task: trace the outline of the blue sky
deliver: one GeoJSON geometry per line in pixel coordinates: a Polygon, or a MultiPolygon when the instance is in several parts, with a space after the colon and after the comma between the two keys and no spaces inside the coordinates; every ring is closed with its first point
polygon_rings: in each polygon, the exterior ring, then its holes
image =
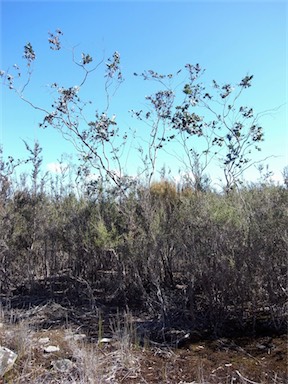
{"type": "MultiPolygon", "coordinates": [[[[265,140],[262,151],[255,160],[269,156],[275,156],[266,161],[278,180],[285,165],[288,165],[287,98],[287,2],[269,1],[216,2],[210,1],[104,1],[47,1],[1,1],[1,69],[8,70],[15,64],[22,65],[23,46],[30,41],[37,55],[31,85],[26,92],[32,100],[45,107],[51,103],[46,85],[55,81],[76,86],[79,76],[71,62],[71,52],[52,52],[47,44],[48,31],[54,32],[59,27],[63,32],[62,44],[68,47],[77,46],[76,51],[80,56],[82,52],[89,53],[96,61],[112,55],[116,49],[121,55],[121,67],[125,80],[111,103],[110,112],[115,114],[123,132],[130,128],[144,131],[137,121],[131,119],[128,110],[142,109],[145,103],[145,95],[153,92],[153,84],[134,77],[133,73],[150,69],[167,74],[178,70],[188,63],[198,63],[206,70],[204,80],[210,84],[213,78],[220,82],[238,83],[248,73],[254,75],[253,85],[243,97],[243,104],[251,105],[257,112],[275,110],[262,118],[261,123],[265,130],[265,140]]],[[[52,127],[42,131],[38,126],[42,115],[17,98],[10,90],[1,87],[1,141],[6,155],[25,157],[25,149],[22,138],[32,145],[35,138],[43,148],[44,168],[60,159],[62,153],[76,152],[52,127]]],[[[101,70],[86,89],[86,95],[95,101],[95,108],[104,108],[101,70]]],[[[129,149],[124,163],[135,173],[140,159],[129,149]]],[[[163,155],[159,160],[159,168],[162,163],[176,171],[177,167],[175,159],[163,155]]],[[[257,177],[253,166],[247,177],[257,177]]],[[[131,149],[136,142],[130,143],[131,149]]]]}

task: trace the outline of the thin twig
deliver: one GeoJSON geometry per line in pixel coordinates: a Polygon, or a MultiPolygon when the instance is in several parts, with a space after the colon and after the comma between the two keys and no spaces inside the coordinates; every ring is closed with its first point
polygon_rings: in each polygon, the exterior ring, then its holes
{"type": "Polygon", "coordinates": [[[250,380],[246,378],[237,370],[235,371],[239,377],[243,380],[244,380],[248,383],[253,384],[260,384],[260,383],[250,380]]]}

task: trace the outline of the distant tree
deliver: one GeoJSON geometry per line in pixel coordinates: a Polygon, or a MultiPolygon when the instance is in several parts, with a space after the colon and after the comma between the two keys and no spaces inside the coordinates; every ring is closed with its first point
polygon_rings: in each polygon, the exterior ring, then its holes
{"type": "MultiPolygon", "coordinates": [[[[178,84],[182,85],[182,99],[172,87],[172,79],[182,75],[182,69],[175,74],[164,75],[150,70],[134,76],[140,76],[144,80],[156,81],[162,86],[161,90],[145,98],[149,101],[148,111],[133,112],[136,117],[148,123],[152,128],[152,137],[151,146],[154,150],[155,158],[159,149],[167,149],[170,142],[177,142],[182,145],[183,153],[174,155],[184,163],[187,173],[192,175],[192,181],[196,189],[205,189],[208,180],[205,174],[211,161],[217,159],[224,172],[225,180],[225,188],[227,192],[239,184],[242,174],[254,163],[251,155],[253,150],[260,151],[260,145],[264,137],[263,127],[259,124],[260,114],[256,114],[252,108],[238,103],[243,92],[251,86],[253,75],[246,75],[237,85],[227,84],[220,85],[214,79],[212,86],[207,86],[200,81],[204,73],[199,64],[194,65],[188,64],[185,67],[186,76],[178,84]],[[197,144],[200,144],[201,149],[197,148],[197,144]]],[[[154,165],[155,160],[151,161],[154,165]]]]}
{"type": "MultiPolygon", "coordinates": [[[[26,97],[25,92],[32,79],[33,66],[37,56],[30,41],[24,47],[23,59],[26,63],[26,80],[20,86],[16,85],[25,75],[19,65],[13,65],[13,74],[1,70],[0,74],[3,79],[3,84],[13,91],[25,102],[35,109],[43,112],[44,117],[39,126],[44,129],[51,125],[60,132],[65,139],[73,143],[83,164],[80,170],[87,172],[90,165],[102,175],[106,176],[120,187],[122,173],[121,165],[119,161],[119,153],[125,142],[126,134],[122,136],[123,141],[120,140],[120,144],[115,143],[120,134],[114,114],[109,117],[110,92],[114,93],[123,80],[120,65],[120,55],[116,51],[104,64],[104,58],[93,66],[93,58],[88,54],[82,52],[80,61],[76,57],[75,47],[72,51],[72,62],[82,72],[82,77],[77,84],[67,87],[55,82],[49,85],[52,91],[53,99],[50,106],[41,106],[30,98],[26,97]],[[103,64],[104,68],[106,103],[102,111],[95,111],[95,117],[91,120],[85,114],[86,110],[92,101],[82,100],[79,95],[81,90],[84,86],[93,72],[103,64]]],[[[59,52],[62,48],[61,41],[62,31],[56,29],[56,33],[49,33],[48,40],[51,50],[59,52]]]]}
{"type": "MultiPolygon", "coordinates": [[[[212,86],[207,86],[200,81],[204,72],[199,65],[186,64],[184,69],[174,74],[163,75],[151,70],[135,75],[141,77],[144,81],[151,80],[159,84],[161,89],[146,97],[148,103],[146,111],[132,111],[133,115],[147,125],[150,133],[148,142],[140,144],[139,150],[144,164],[144,168],[149,186],[156,171],[160,151],[168,151],[173,143],[180,143],[183,153],[171,154],[183,163],[186,171],[197,190],[205,190],[210,181],[206,173],[211,162],[217,159],[223,169],[225,180],[225,190],[229,191],[239,184],[244,171],[253,164],[252,151],[260,151],[260,146],[264,136],[263,129],[259,122],[261,114],[255,114],[253,108],[239,103],[240,95],[251,86],[253,75],[245,75],[236,86],[229,83],[221,85],[214,80],[212,86]],[[184,78],[174,89],[172,86],[174,81],[184,74],[184,78]],[[181,84],[182,92],[176,92],[181,84]]],[[[115,115],[110,113],[110,100],[124,80],[120,65],[120,55],[117,51],[104,63],[104,58],[94,65],[94,59],[90,54],[82,52],[81,57],[77,57],[75,47],[71,51],[73,64],[81,71],[82,77],[77,83],[67,87],[56,81],[49,85],[54,99],[49,107],[41,106],[24,94],[31,81],[36,54],[30,41],[24,47],[23,57],[26,63],[26,79],[19,88],[16,79],[22,81],[24,71],[16,64],[12,72],[0,71],[4,84],[33,108],[42,112],[44,117],[39,126],[43,128],[51,126],[60,131],[64,138],[73,142],[83,163],[80,172],[88,174],[91,168],[96,169],[101,178],[112,181],[123,193],[131,181],[124,172],[121,157],[122,150],[127,140],[127,132],[121,133],[115,115]],[[96,109],[94,117],[89,119],[88,107],[92,102],[81,98],[80,93],[94,71],[98,69],[104,65],[104,90],[106,97],[106,106],[101,110],[96,109]]],[[[62,50],[61,38],[63,34],[59,29],[54,33],[49,33],[48,40],[51,50],[58,51],[62,50]]]]}

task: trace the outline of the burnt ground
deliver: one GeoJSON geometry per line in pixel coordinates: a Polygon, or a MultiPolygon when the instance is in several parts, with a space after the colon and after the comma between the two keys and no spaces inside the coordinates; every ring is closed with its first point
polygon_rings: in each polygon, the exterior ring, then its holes
{"type": "Polygon", "coordinates": [[[250,383],[255,384],[288,384],[287,329],[285,325],[277,332],[273,331],[263,319],[259,322],[257,331],[250,332],[246,330],[233,329],[233,321],[228,324],[226,333],[219,335],[205,329],[199,330],[191,329],[191,324],[184,321],[170,322],[169,327],[164,324],[160,317],[152,318],[146,313],[124,310],[121,313],[113,303],[97,305],[88,300],[88,305],[72,305],[61,289],[58,297],[45,297],[45,291],[38,290],[38,295],[31,295],[31,292],[16,292],[13,297],[1,297],[2,316],[0,332],[0,344],[18,352],[19,344],[17,333],[23,323],[26,327],[24,333],[33,335],[33,344],[27,353],[22,351],[22,357],[18,359],[16,366],[2,382],[25,383],[64,383],[68,382],[81,383],[129,383],[214,384],[250,383]],[[76,335],[80,333],[86,337],[81,345],[106,359],[104,365],[111,368],[114,373],[113,379],[103,379],[100,374],[86,380],[75,380],[66,380],[59,373],[55,376],[51,370],[53,358],[68,358],[78,364],[74,356],[75,352],[64,336],[68,328],[76,335]],[[43,356],[43,352],[35,340],[48,337],[52,345],[60,345],[60,351],[55,354],[43,356]],[[122,350],[122,358],[117,360],[117,370],[113,364],[116,354],[122,350]],[[104,337],[109,338],[109,343],[99,344],[99,339],[104,337]],[[15,339],[10,335],[15,331],[15,339]],[[128,358],[123,363],[123,355],[128,358]],[[37,374],[40,379],[36,380],[37,374]]]}
{"type": "MultiPolygon", "coordinates": [[[[90,381],[80,381],[81,374],[73,376],[74,380],[67,380],[67,373],[55,373],[52,368],[53,361],[65,358],[75,362],[78,372],[80,367],[76,365],[83,363],[83,358],[80,362],[75,359],[75,343],[72,347],[65,339],[66,332],[62,327],[48,330],[41,330],[33,335],[34,345],[27,349],[26,356],[22,354],[18,360],[15,369],[11,370],[2,382],[7,383],[65,383],[69,382],[78,383],[125,383],[130,384],[145,383],[182,384],[186,383],[201,384],[251,383],[280,384],[288,383],[287,366],[287,340],[286,335],[278,336],[274,338],[243,338],[234,340],[228,339],[205,340],[198,342],[192,342],[183,348],[179,349],[160,346],[149,346],[141,347],[130,344],[128,350],[126,345],[123,349],[122,355],[117,354],[122,347],[117,344],[94,345],[92,353],[97,356],[96,361],[99,365],[99,357],[107,360],[105,364],[109,370],[114,370],[116,377],[107,381],[107,375],[98,372],[90,381]],[[51,345],[56,345],[60,347],[60,351],[49,355],[41,353],[41,348],[35,340],[49,337],[51,345]],[[121,360],[120,364],[115,369],[116,359],[121,360]],[[123,354],[129,361],[123,362],[123,354]]],[[[8,347],[16,349],[20,339],[8,342],[8,347]]],[[[7,344],[4,332],[0,330],[0,345],[7,344]]]]}
{"type": "MultiPolygon", "coordinates": [[[[51,372],[52,362],[55,358],[67,358],[73,360],[75,344],[72,346],[63,339],[68,328],[75,334],[85,335],[84,342],[88,349],[93,347],[93,352],[113,361],[115,352],[121,350],[129,361],[114,369],[115,377],[109,381],[101,380],[101,375],[89,382],[94,383],[110,382],[115,383],[168,383],[175,384],[194,383],[219,384],[244,383],[281,384],[288,383],[287,360],[287,334],[250,336],[219,338],[197,332],[186,333],[180,330],[170,330],[170,334],[175,335],[173,342],[166,342],[159,337],[157,341],[140,337],[144,329],[156,330],[157,326],[154,320],[142,319],[129,313],[122,315],[115,313],[109,315],[95,311],[85,312],[65,307],[57,303],[49,302],[44,305],[40,305],[26,309],[11,309],[5,313],[7,327],[0,328],[0,345],[16,350],[19,346],[19,339],[17,335],[14,341],[10,331],[15,327],[16,331],[24,323],[26,327],[24,333],[33,335],[33,341],[49,336],[50,344],[60,346],[60,351],[50,356],[44,356],[36,342],[30,349],[29,356],[20,358],[16,369],[8,374],[8,380],[2,383],[14,382],[19,383],[65,383],[71,381],[66,381],[57,374],[57,381],[51,372]],[[101,337],[108,337],[112,342],[101,344],[97,343],[101,337]],[[24,382],[19,379],[30,363],[30,374],[25,373],[24,382]],[[36,380],[37,372],[45,378],[41,381],[36,380]],[[10,333],[10,338],[7,343],[7,328],[10,333]],[[28,381],[29,375],[35,379],[28,381]],[[35,374],[32,374],[33,367],[35,367],[35,374]]],[[[86,382],[78,380],[70,382],[79,383],[86,382]]]]}
{"type": "MultiPolygon", "coordinates": [[[[147,350],[141,364],[141,373],[148,383],[174,383],[185,382],[189,383],[193,382],[206,383],[248,383],[253,381],[257,383],[288,383],[287,368],[287,340],[285,336],[268,339],[270,347],[266,347],[267,339],[263,338],[254,339],[246,338],[234,340],[222,340],[204,341],[196,343],[192,343],[184,349],[180,349],[169,351],[158,349],[147,350]]],[[[131,381],[126,380],[127,383],[134,383],[138,381],[129,380],[131,381]]]]}

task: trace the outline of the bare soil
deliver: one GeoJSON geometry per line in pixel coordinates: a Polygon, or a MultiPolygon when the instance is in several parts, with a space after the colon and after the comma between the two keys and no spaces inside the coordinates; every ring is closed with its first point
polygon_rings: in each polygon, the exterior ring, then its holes
{"type": "Polygon", "coordinates": [[[224,384],[239,383],[284,384],[288,383],[287,356],[287,334],[231,337],[227,338],[217,338],[197,333],[185,339],[185,335],[178,330],[177,336],[179,343],[165,343],[142,338],[138,331],[148,324],[153,328],[153,321],[134,317],[129,313],[123,316],[116,313],[106,316],[95,310],[88,312],[73,309],[51,302],[26,309],[18,309],[2,310],[4,318],[0,330],[0,345],[10,348],[20,355],[14,368],[2,379],[2,383],[95,383],[163,383],[180,384],[189,383],[224,384]],[[83,365],[83,358],[77,360],[74,348],[85,349],[88,355],[97,356],[96,363],[107,368],[98,368],[97,375],[85,381],[79,372],[79,360],[83,365]],[[53,361],[64,358],[69,359],[75,363],[76,369],[73,381],[67,378],[67,374],[53,371],[53,361]],[[59,352],[48,354],[43,353],[43,349],[37,340],[49,337],[49,344],[59,346],[59,352]],[[78,344],[69,342],[66,337],[68,329],[74,334],[85,334],[85,338],[78,344]],[[108,343],[99,343],[100,337],[107,337],[112,340],[108,343]],[[112,370],[114,374],[113,379],[107,374],[107,370],[112,370]]]}
{"type": "MultiPolygon", "coordinates": [[[[253,381],[259,383],[288,383],[287,368],[287,341],[286,336],[269,339],[270,348],[261,347],[267,341],[265,338],[257,339],[249,339],[227,340],[222,344],[223,340],[204,341],[199,343],[192,343],[184,349],[171,351],[155,348],[144,352],[141,364],[141,372],[147,383],[178,383],[182,382],[217,383],[248,383],[253,381]]],[[[133,378],[126,383],[137,383],[133,378]]]]}

